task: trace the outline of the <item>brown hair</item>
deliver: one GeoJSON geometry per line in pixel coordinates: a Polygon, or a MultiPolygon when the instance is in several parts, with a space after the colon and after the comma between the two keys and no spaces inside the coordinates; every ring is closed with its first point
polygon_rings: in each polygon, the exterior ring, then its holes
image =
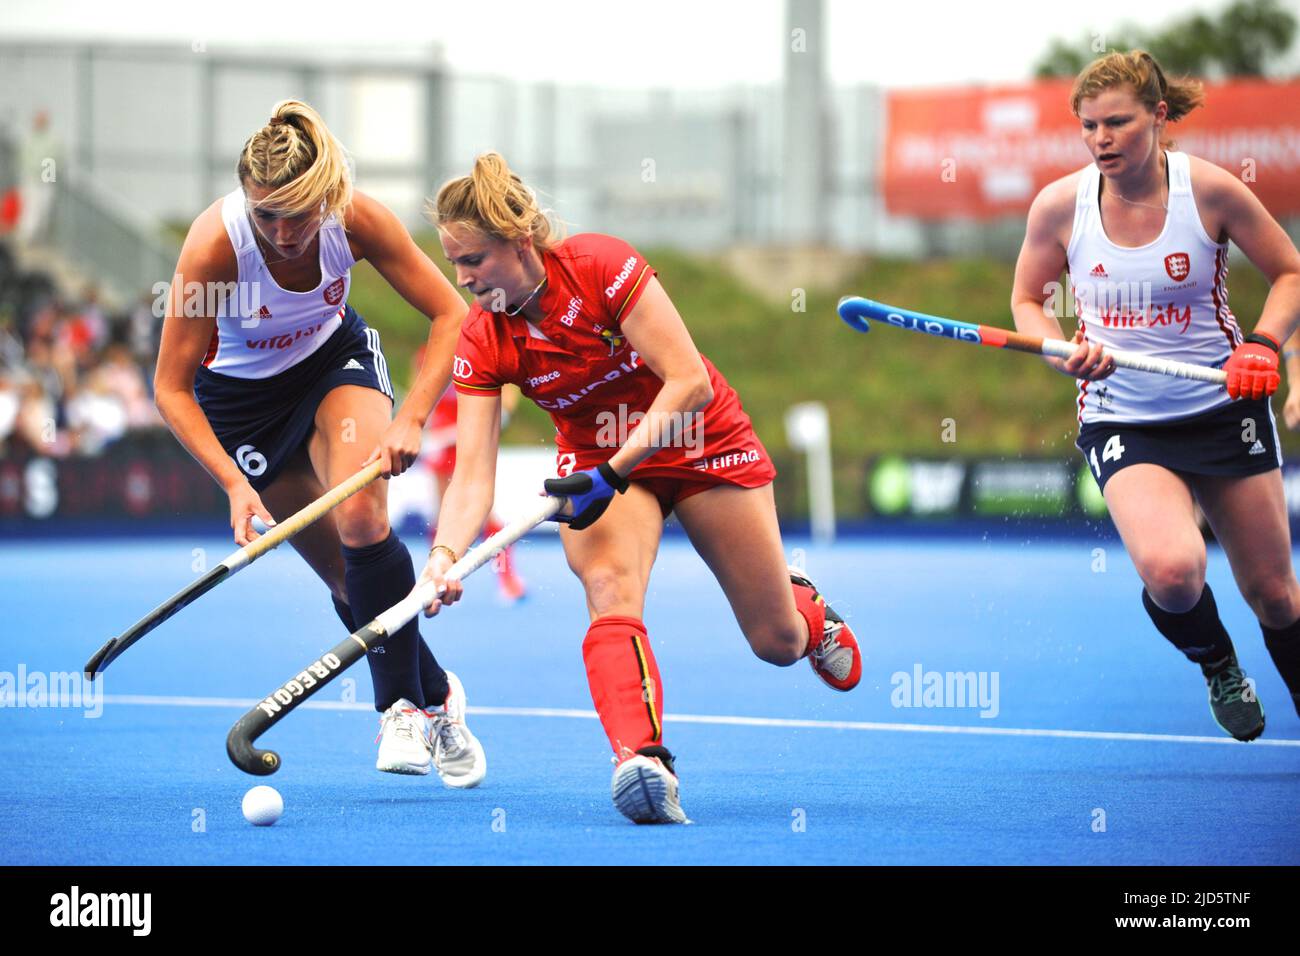
{"type": "Polygon", "coordinates": [[[488,152],[477,156],[471,175],[450,180],[442,186],[426,211],[440,229],[450,225],[466,225],[498,240],[513,241],[529,235],[538,251],[546,251],[560,240],[559,229],[553,224],[546,211],[540,208],[535,195],[509,167],[504,158],[497,152],[488,152]]]}
{"type": "Polygon", "coordinates": [[[1167,122],[1176,122],[1204,103],[1203,85],[1198,81],[1187,77],[1168,80],[1156,60],[1146,50],[1136,49],[1126,53],[1112,52],[1093,61],[1077,76],[1070,98],[1070,108],[1077,117],[1082,99],[1094,97],[1111,88],[1125,86],[1131,88],[1137,98],[1149,111],[1154,112],[1160,101],[1167,103],[1167,122]]]}
{"type": "Polygon", "coordinates": [[[313,108],[299,100],[285,100],[277,104],[268,123],[252,135],[244,145],[236,170],[242,186],[248,183],[274,190],[261,204],[296,216],[325,206],[325,216],[333,215],[342,224],[344,220],[344,210],[351,201],[353,190],[346,152],[313,108]]]}

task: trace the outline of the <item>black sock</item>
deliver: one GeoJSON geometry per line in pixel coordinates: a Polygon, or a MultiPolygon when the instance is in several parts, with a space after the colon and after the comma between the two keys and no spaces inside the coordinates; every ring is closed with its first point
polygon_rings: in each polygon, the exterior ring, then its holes
{"type": "Polygon", "coordinates": [[[436,659],[425,641],[421,638],[419,642],[419,676],[424,695],[426,708],[443,706],[449,693],[450,688],[446,673],[436,659]]]}
{"type": "Polygon", "coordinates": [[[350,634],[356,631],[357,627],[351,613],[349,605],[341,601],[331,591],[331,597],[336,614],[347,629],[350,634]]]}
{"type": "MultiPolygon", "coordinates": [[[[417,619],[413,619],[366,655],[371,671],[375,694],[376,709],[382,712],[402,697],[421,709],[430,703],[426,689],[435,693],[431,703],[441,704],[447,693],[445,675],[419,634],[417,619]],[[436,696],[439,678],[442,684],[441,696],[436,696]]],[[[407,596],[415,584],[415,572],[409,553],[394,532],[378,544],[355,548],[343,545],[348,605],[353,620],[369,621],[407,596]]]]}
{"type": "Polygon", "coordinates": [[[1285,628],[1275,629],[1260,624],[1266,646],[1296,705],[1298,714],[1300,711],[1300,619],[1285,628]]]}
{"type": "MultiPolygon", "coordinates": [[[[442,706],[449,690],[445,672],[438,663],[425,641],[422,638],[419,642],[419,659],[420,681],[424,694],[425,707],[442,706]]],[[[331,593],[334,610],[350,634],[355,632],[357,627],[349,606],[331,593]]]]}
{"type": "Polygon", "coordinates": [[[668,770],[675,775],[675,758],[673,754],[664,747],[656,745],[639,748],[636,753],[650,757],[656,757],[660,758],[668,770]]]}
{"type": "Polygon", "coordinates": [[[1206,584],[1196,605],[1188,611],[1181,613],[1169,612],[1156,605],[1144,587],[1142,594],[1143,605],[1158,631],[1164,636],[1190,660],[1201,665],[1207,677],[1227,666],[1236,653],[1231,640],[1219,617],[1216,604],[1210,587],[1206,584]]]}

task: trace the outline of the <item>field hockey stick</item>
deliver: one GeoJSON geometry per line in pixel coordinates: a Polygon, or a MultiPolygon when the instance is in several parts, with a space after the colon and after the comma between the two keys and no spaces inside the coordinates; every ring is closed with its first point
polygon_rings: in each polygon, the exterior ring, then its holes
{"type": "Polygon", "coordinates": [[[86,678],[92,680],[128,648],[189,604],[266,553],[315,522],[343,501],[373,482],[382,473],[382,462],[376,460],[322,496],[227,557],[215,567],[161,604],[121,634],[109,640],[89,659],[84,668],[86,678]]]}
{"type": "MultiPolygon", "coordinates": [[[[428,580],[417,587],[405,598],[350,635],[330,651],[322,655],[279,687],[237,721],[228,734],[227,753],[234,764],[246,773],[263,776],[276,772],[282,762],[275,751],[257,749],[252,745],[259,737],[344,671],[361,659],[368,650],[378,645],[411,620],[434,598],[444,593],[428,580]]],[[[549,496],[533,512],[511,523],[468,552],[448,569],[447,580],[460,580],[479,568],[542,522],[554,516],[567,501],[564,497],[549,496]]]]}
{"type": "MultiPolygon", "coordinates": [[[[903,309],[859,297],[845,297],[840,300],[838,310],[840,317],[849,325],[860,332],[868,333],[872,322],[883,323],[894,327],[958,341],[1067,359],[1077,350],[1077,344],[1058,339],[1035,337],[995,327],[959,321],[903,309]]],[[[1220,369],[1118,350],[1106,349],[1105,354],[1111,357],[1118,367],[1223,385],[1226,381],[1226,372],[1220,369]]]]}

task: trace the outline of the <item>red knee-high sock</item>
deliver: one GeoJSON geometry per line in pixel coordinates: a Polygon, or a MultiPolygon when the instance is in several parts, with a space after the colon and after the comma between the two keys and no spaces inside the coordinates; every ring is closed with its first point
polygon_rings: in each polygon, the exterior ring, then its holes
{"type": "Polygon", "coordinates": [[[791,583],[797,610],[808,626],[810,639],[803,656],[807,655],[822,639],[825,623],[825,613],[824,600],[811,587],[791,583]]]}
{"type": "Polygon", "coordinates": [[[643,622],[637,618],[621,616],[605,616],[591,623],[583,644],[583,654],[593,701],[605,731],[616,755],[633,752],[647,746],[660,745],[662,741],[662,686],[658,669],[643,622]]]}

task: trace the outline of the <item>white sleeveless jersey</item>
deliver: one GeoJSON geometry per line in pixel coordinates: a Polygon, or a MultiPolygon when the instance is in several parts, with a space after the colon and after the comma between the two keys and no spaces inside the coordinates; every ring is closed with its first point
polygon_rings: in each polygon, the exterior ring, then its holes
{"type": "Polygon", "coordinates": [[[350,268],[355,264],[344,229],[332,215],[319,229],[320,285],[307,293],[283,290],[270,274],[246,213],[244,191],[235,189],[222,200],[222,220],[238,260],[238,288],[218,310],[217,325],[203,363],[208,370],[237,378],[264,379],[287,369],[313,354],[342,323],[350,284],[350,268]]]}
{"type": "MultiPolygon", "coordinates": [[[[1242,333],[1228,305],[1226,284],[1228,247],[1207,236],[1192,194],[1189,159],[1183,152],[1166,152],[1169,181],[1168,209],[1162,234],[1149,244],[1135,248],[1117,246],[1104,234],[1099,207],[1100,169],[1091,165],[1081,172],[1067,257],[1070,281],[1084,338],[1109,348],[1220,367],[1242,340],[1242,333]]],[[[1102,381],[1079,382],[1079,423],[1112,421],[1142,423],[1188,418],[1230,402],[1224,387],[1121,368],[1102,381]]]]}

